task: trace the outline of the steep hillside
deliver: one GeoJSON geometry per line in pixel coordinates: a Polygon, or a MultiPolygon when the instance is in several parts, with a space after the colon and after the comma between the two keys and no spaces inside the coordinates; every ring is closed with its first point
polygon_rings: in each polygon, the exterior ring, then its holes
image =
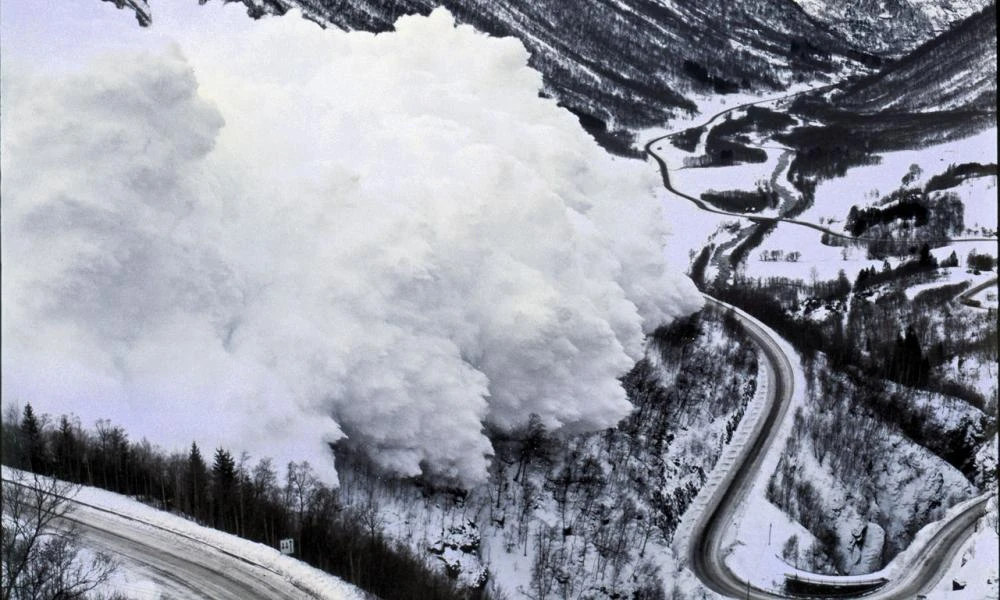
{"type": "Polygon", "coordinates": [[[834,101],[837,107],[857,112],[870,113],[885,111],[900,112],[923,112],[962,109],[995,109],[996,101],[997,49],[996,8],[993,4],[962,22],[959,26],[924,44],[907,56],[887,66],[878,73],[864,78],[851,86],[834,101]]]}
{"type": "Polygon", "coordinates": [[[679,2],[675,0],[625,0],[611,4],[602,0],[581,0],[571,11],[559,0],[516,1],[500,3],[488,0],[242,0],[252,17],[283,13],[292,8],[300,8],[308,19],[350,30],[387,31],[401,14],[427,13],[437,5],[444,5],[461,21],[493,35],[518,37],[532,54],[531,66],[545,75],[546,92],[558,98],[568,107],[583,116],[592,130],[630,128],[660,124],[679,111],[693,111],[692,92],[729,93],[744,89],[781,89],[795,81],[824,79],[878,60],[861,52],[805,13],[793,0],[679,2]]]}
{"type": "Polygon", "coordinates": [[[818,21],[827,25],[835,32],[855,45],[879,56],[898,57],[915,48],[920,44],[942,33],[985,6],[987,0],[855,0],[849,3],[838,0],[796,0],[803,10],[818,21]]]}
{"type": "Polygon", "coordinates": [[[757,391],[757,357],[751,342],[732,316],[710,308],[652,335],[650,351],[622,381],[635,408],[618,426],[598,433],[569,436],[554,435],[535,421],[514,435],[498,438],[489,483],[458,493],[386,477],[347,452],[337,454],[342,475],[338,498],[348,509],[375,515],[388,537],[427,555],[460,581],[489,587],[497,598],[584,598],[593,600],[683,598],[670,547],[681,517],[718,462],[757,391]]]}
{"type": "Polygon", "coordinates": [[[789,173],[798,178],[842,176],[848,167],[875,162],[874,154],[897,150],[921,148],[962,138],[997,125],[996,96],[996,6],[992,4],[956,27],[874,74],[845,84],[839,90],[818,92],[797,98],[790,110],[814,123],[775,136],[777,140],[797,150],[789,173]]]}

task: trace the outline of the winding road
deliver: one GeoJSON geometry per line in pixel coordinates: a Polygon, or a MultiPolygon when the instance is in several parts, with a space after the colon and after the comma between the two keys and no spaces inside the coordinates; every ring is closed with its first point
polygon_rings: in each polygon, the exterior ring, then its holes
{"type": "MultiPolygon", "coordinates": [[[[762,600],[776,600],[796,597],[754,587],[726,565],[722,550],[723,538],[737,511],[751,489],[764,457],[775,441],[793,399],[795,378],[791,360],[778,343],[777,334],[743,311],[706,295],[706,301],[726,309],[731,309],[760,349],[769,386],[764,410],[752,429],[747,442],[740,450],[731,468],[722,477],[697,517],[684,553],[689,567],[710,590],[729,597],[762,600]]],[[[899,575],[872,592],[869,585],[864,596],[875,600],[900,600],[914,598],[932,588],[940,579],[962,545],[973,532],[975,524],[985,511],[989,496],[985,495],[970,502],[966,508],[946,522],[918,548],[899,575]]],[[[746,218],[756,222],[787,222],[841,238],[858,239],[809,222],[778,217],[761,217],[723,211],[708,206],[699,199],[675,189],[670,181],[668,164],[654,150],[655,145],[677,133],[673,133],[651,140],[645,147],[646,152],[657,162],[665,188],[674,194],[690,201],[704,211],[727,216],[746,218]]],[[[705,127],[727,113],[753,105],[788,99],[796,94],[737,105],[714,115],[701,126],[705,127]]],[[[965,238],[948,241],[997,241],[993,238],[965,238]]],[[[821,577],[827,585],[835,585],[838,578],[821,577]]],[[[856,582],[858,578],[840,580],[856,582]]],[[[882,578],[873,575],[872,582],[882,578]]]]}
{"type": "MultiPolygon", "coordinates": [[[[689,567],[708,588],[725,596],[758,600],[777,600],[796,597],[752,587],[724,563],[723,538],[739,507],[750,491],[765,455],[775,441],[781,424],[787,413],[795,391],[792,362],[776,340],[777,334],[740,309],[706,295],[707,301],[733,313],[760,349],[769,385],[764,411],[753,427],[748,443],[740,450],[733,467],[724,475],[693,527],[686,553],[689,567]]],[[[975,524],[985,511],[990,495],[983,495],[970,502],[966,508],[942,525],[940,529],[924,542],[902,571],[902,575],[864,597],[874,600],[909,600],[931,589],[940,579],[961,546],[973,532],[975,524]]],[[[836,585],[837,577],[822,577],[827,585],[836,585]]],[[[843,581],[857,582],[859,578],[854,577],[843,581]]],[[[871,581],[878,580],[882,576],[874,574],[871,581]]]]}
{"type": "MultiPolygon", "coordinates": [[[[779,346],[771,333],[743,311],[706,295],[706,300],[724,309],[732,310],[761,352],[769,385],[765,410],[753,428],[749,442],[742,448],[730,470],[718,485],[692,531],[687,555],[689,567],[707,587],[720,594],[744,598],[749,586],[724,563],[721,548],[724,534],[732,522],[735,512],[750,490],[765,454],[776,436],[781,423],[790,406],[794,390],[794,380],[791,361],[779,346]]],[[[753,597],[770,598],[781,597],[772,595],[759,595],[753,597]]]]}

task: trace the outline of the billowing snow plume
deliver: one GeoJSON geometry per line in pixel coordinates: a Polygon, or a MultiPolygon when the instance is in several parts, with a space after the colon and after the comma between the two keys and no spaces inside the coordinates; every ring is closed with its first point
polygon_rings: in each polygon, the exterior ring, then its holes
{"type": "Polygon", "coordinates": [[[692,283],[662,262],[663,217],[653,196],[655,169],[611,159],[581,130],[573,116],[538,96],[541,82],[520,43],[457,27],[445,11],[400,20],[396,33],[379,35],[325,31],[295,16],[251,22],[236,9],[192,7],[200,26],[170,30],[172,15],[160,13],[147,48],[55,74],[29,76],[9,67],[3,80],[3,392],[5,401],[33,402],[40,410],[77,412],[86,422],[105,416],[162,445],[198,440],[286,460],[308,459],[335,477],[325,442],[346,438],[367,449],[378,462],[403,474],[425,473],[469,483],[482,479],[491,449],[483,423],[510,429],[537,412],[549,426],[576,430],[612,426],[631,408],[617,379],[642,353],[643,332],[701,305],[692,283]],[[164,48],[164,26],[177,45],[164,48]]]}

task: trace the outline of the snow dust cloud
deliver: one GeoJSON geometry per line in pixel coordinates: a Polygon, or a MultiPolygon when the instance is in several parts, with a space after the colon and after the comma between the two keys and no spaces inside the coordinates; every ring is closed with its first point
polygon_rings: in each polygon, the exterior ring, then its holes
{"type": "Polygon", "coordinates": [[[286,460],[308,460],[333,482],[336,470],[325,443],[345,439],[366,449],[379,463],[402,474],[426,474],[471,484],[484,478],[491,447],[483,426],[516,427],[536,412],[549,427],[582,430],[612,426],[631,409],[617,380],[643,353],[643,334],[702,304],[691,281],[663,261],[664,216],[654,195],[656,171],[642,162],[611,159],[584,133],[573,116],[537,94],[543,83],[517,40],[490,38],[454,21],[446,11],[399,20],[396,33],[377,35],[323,30],[295,14],[253,22],[238,7],[163,5],[151,31],[139,31],[130,17],[108,5],[86,8],[107,15],[101,39],[90,39],[71,55],[42,58],[9,50],[3,72],[3,398],[52,413],[75,412],[87,426],[102,417],[124,426],[133,438],[177,448],[191,442],[286,460]]]}

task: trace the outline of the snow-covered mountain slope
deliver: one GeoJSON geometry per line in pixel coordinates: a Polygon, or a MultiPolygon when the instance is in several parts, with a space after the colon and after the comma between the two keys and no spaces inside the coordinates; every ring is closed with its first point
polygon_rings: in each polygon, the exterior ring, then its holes
{"type": "Polygon", "coordinates": [[[807,15],[793,0],[679,2],[675,0],[583,0],[570,9],[560,0],[500,2],[485,0],[242,0],[252,17],[282,13],[298,7],[308,19],[350,30],[387,31],[401,14],[428,13],[434,6],[445,5],[460,21],[497,36],[518,36],[532,55],[530,66],[544,73],[547,91],[577,113],[586,114],[598,129],[658,125],[680,110],[692,111],[696,108],[690,99],[695,92],[730,92],[742,89],[778,89],[795,81],[821,79],[874,60],[807,15]]]}
{"type": "Polygon", "coordinates": [[[996,104],[997,51],[996,6],[993,4],[962,22],[959,26],[928,42],[903,58],[887,66],[876,74],[866,77],[849,87],[835,102],[838,107],[857,112],[869,113],[885,111],[900,112],[924,112],[963,109],[976,109],[995,110],[996,104]]]}
{"type": "Polygon", "coordinates": [[[948,29],[985,6],[986,0],[857,0],[850,2],[839,0],[795,0],[805,12],[861,48],[881,56],[899,56],[948,29]]]}

